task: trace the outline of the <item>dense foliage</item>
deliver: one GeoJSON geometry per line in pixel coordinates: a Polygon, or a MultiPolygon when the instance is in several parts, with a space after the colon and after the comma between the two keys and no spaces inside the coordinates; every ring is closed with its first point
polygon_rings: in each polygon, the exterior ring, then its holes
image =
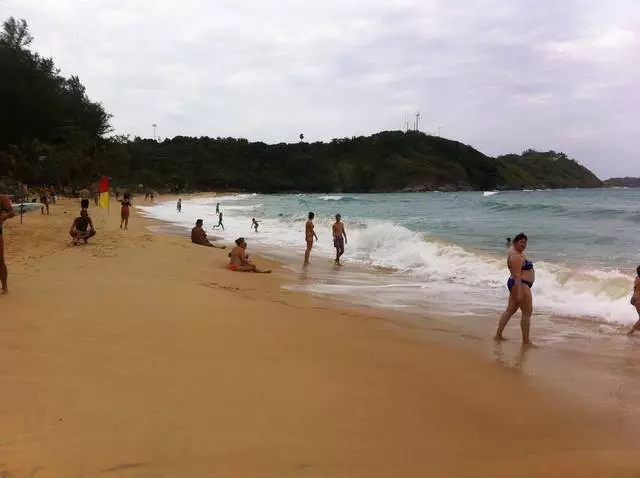
{"type": "Polygon", "coordinates": [[[27,48],[32,40],[26,21],[10,18],[4,22],[0,37],[0,70],[2,77],[0,84],[0,104],[2,108],[0,118],[0,176],[11,176],[32,184],[37,183],[69,184],[80,179],[90,178],[99,173],[99,167],[93,159],[103,136],[109,131],[109,117],[101,105],[90,101],[78,77],[63,78],[51,59],[41,57],[27,48]]]}
{"type": "Polygon", "coordinates": [[[112,176],[112,184],[124,187],[142,185],[146,188],[182,190],[227,189],[266,192],[305,191],[406,191],[545,187],[597,187],[601,182],[589,171],[561,153],[527,151],[522,154],[491,158],[465,144],[413,131],[388,131],[365,137],[335,139],[328,143],[267,144],[232,138],[177,137],[159,142],[153,140],[120,136],[104,138],[109,131],[109,116],[100,104],[90,101],[78,77],[62,78],[51,59],[43,58],[28,49],[32,39],[26,22],[9,18],[0,34],[0,70],[3,74],[0,90],[0,103],[3,107],[0,123],[0,175],[30,184],[50,184],[59,187],[84,187],[102,174],[112,176]]]}

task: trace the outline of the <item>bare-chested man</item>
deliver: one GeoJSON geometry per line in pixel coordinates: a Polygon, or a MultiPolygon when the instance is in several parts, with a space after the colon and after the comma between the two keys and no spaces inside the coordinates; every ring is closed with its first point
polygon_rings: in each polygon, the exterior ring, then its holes
{"type": "Polygon", "coordinates": [[[1,294],[8,294],[8,272],[4,257],[4,250],[3,227],[4,222],[9,219],[15,217],[15,212],[11,203],[9,196],[0,194],[0,272],[1,294]]]}
{"type": "Polygon", "coordinates": [[[305,233],[306,247],[304,263],[305,265],[309,264],[310,255],[313,245],[314,237],[317,242],[318,238],[314,229],[314,225],[313,220],[315,216],[314,212],[309,212],[307,221],[305,225],[305,233]]]}
{"type": "Polygon", "coordinates": [[[341,265],[340,261],[340,257],[344,254],[345,246],[347,242],[347,237],[344,225],[341,221],[341,214],[335,215],[336,221],[332,226],[332,230],[334,242],[334,246],[336,249],[336,257],[335,261],[336,265],[341,265]]]}
{"type": "Polygon", "coordinates": [[[233,271],[264,273],[271,273],[271,270],[260,270],[249,260],[249,256],[246,252],[247,242],[241,237],[235,241],[236,245],[229,254],[230,260],[228,268],[233,271]]]}
{"type": "Polygon", "coordinates": [[[194,227],[191,232],[191,239],[193,243],[200,245],[222,249],[226,249],[226,246],[218,246],[213,244],[208,240],[207,235],[203,227],[203,220],[199,218],[196,222],[194,227]]]}
{"type": "Polygon", "coordinates": [[[70,229],[69,233],[72,238],[72,245],[78,245],[82,241],[86,244],[89,238],[96,236],[96,231],[91,218],[90,218],[86,209],[82,209],[79,217],[75,218],[70,229]]]}

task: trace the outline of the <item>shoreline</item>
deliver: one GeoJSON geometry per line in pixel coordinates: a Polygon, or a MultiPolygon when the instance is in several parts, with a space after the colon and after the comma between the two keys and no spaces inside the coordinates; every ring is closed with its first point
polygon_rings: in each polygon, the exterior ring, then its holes
{"type": "MultiPolygon", "coordinates": [[[[194,245],[183,238],[148,232],[147,226],[156,223],[133,211],[129,231],[119,231],[117,217],[91,208],[98,232],[88,246],[70,247],[67,232],[77,204],[61,200],[49,217],[27,215],[24,225],[9,223],[6,238],[11,294],[0,299],[0,384],[10,392],[0,400],[0,426],[5,431],[0,470],[14,476],[87,476],[125,470],[143,476],[300,476],[336,477],[439,476],[546,476],[551,469],[557,475],[635,477],[639,468],[634,410],[591,407],[586,401],[565,397],[539,386],[527,373],[479,359],[471,346],[452,346],[438,336],[438,322],[429,321],[431,330],[416,329],[376,311],[355,311],[307,294],[282,290],[284,275],[280,267],[271,276],[227,272],[226,252],[194,245]]],[[[606,367],[611,360],[595,355],[590,360],[606,367]]],[[[527,360],[548,360],[534,349],[527,360]]],[[[632,372],[623,386],[636,389],[632,372]]]]}

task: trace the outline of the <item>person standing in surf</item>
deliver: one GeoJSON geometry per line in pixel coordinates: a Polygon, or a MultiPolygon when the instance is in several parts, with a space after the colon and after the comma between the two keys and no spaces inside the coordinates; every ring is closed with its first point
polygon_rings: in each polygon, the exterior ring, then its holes
{"type": "Polygon", "coordinates": [[[332,229],[334,244],[335,249],[336,247],[336,255],[335,264],[339,266],[341,265],[340,261],[340,257],[344,254],[345,249],[345,245],[347,242],[347,237],[344,225],[341,221],[341,215],[337,214],[335,217],[337,221],[333,224],[332,229]]]}
{"type": "Polygon", "coordinates": [[[636,271],[637,275],[634,281],[633,295],[630,301],[631,305],[634,306],[638,314],[639,318],[638,320],[629,331],[627,335],[632,336],[635,330],[640,330],[640,266],[638,266],[636,271]]]}
{"type": "Polygon", "coordinates": [[[503,332],[507,324],[513,315],[519,310],[521,310],[521,327],[523,344],[527,345],[531,345],[530,334],[530,321],[533,307],[531,289],[535,280],[535,274],[532,262],[527,259],[524,253],[527,246],[528,239],[525,233],[520,233],[513,238],[512,245],[507,254],[507,263],[511,275],[507,282],[507,287],[510,293],[507,308],[500,318],[495,338],[495,340],[505,340],[503,336],[503,332]]]}
{"type": "Polygon", "coordinates": [[[314,229],[314,225],[313,220],[315,216],[314,212],[309,212],[307,221],[305,225],[305,231],[306,249],[305,254],[304,265],[308,265],[311,251],[312,250],[314,238],[317,242],[318,238],[314,229]]]}
{"type": "Polygon", "coordinates": [[[251,226],[255,231],[257,234],[259,226],[259,221],[258,221],[254,218],[252,218],[252,224],[251,226]]]}
{"type": "Polygon", "coordinates": [[[177,212],[180,213],[182,208],[182,202],[180,197],[177,202],[177,212]]]}
{"type": "Polygon", "coordinates": [[[218,202],[216,205],[216,214],[217,216],[220,212],[220,205],[218,202]]]}
{"type": "Polygon", "coordinates": [[[8,293],[8,270],[5,262],[4,253],[4,245],[3,226],[5,221],[11,218],[15,217],[15,212],[11,203],[9,196],[0,193],[0,278],[1,290],[0,294],[3,295],[8,293]]]}

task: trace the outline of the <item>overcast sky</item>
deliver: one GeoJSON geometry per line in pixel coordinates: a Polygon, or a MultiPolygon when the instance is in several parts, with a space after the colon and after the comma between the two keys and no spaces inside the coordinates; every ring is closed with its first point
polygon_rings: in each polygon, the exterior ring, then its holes
{"type": "Polygon", "coordinates": [[[0,0],[0,14],[27,19],[35,39],[33,47],[45,56],[52,56],[64,74],[78,74],[92,99],[101,101],[112,115],[115,132],[152,137],[154,122],[160,137],[179,135],[233,136],[268,142],[295,141],[301,131],[309,141],[370,134],[381,130],[402,129],[406,116],[421,112],[420,129],[465,142],[490,155],[521,151],[526,148],[563,150],[604,178],[615,175],[640,175],[640,159],[635,142],[640,136],[640,0],[111,0],[0,0]]]}

